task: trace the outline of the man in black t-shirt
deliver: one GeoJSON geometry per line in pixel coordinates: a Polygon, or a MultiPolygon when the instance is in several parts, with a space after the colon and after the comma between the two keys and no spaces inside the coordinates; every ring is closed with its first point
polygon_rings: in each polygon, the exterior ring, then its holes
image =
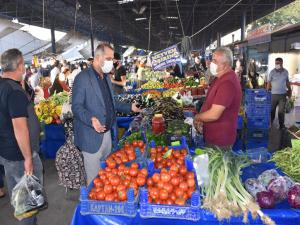
{"type": "MultiPolygon", "coordinates": [[[[29,175],[35,174],[41,180],[42,168],[40,159],[36,151],[33,152],[30,139],[31,130],[28,124],[34,114],[34,112],[28,98],[21,85],[22,77],[25,71],[24,60],[21,52],[16,49],[9,49],[1,55],[1,65],[3,72],[3,78],[0,78],[0,160],[0,164],[4,166],[7,183],[8,192],[11,197],[12,190],[20,180],[24,174],[29,175]]],[[[34,216],[29,218],[23,219],[18,222],[21,224],[36,225],[36,217],[34,216]]]]}
{"type": "Polygon", "coordinates": [[[115,95],[118,95],[123,93],[124,91],[124,89],[123,89],[126,84],[126,69],[122,64],[120,55],[118,53],[114,53],[114,59],[113,59],[115,71],[114,76],[115,77],[111,79],[111,81],[113,85],[113,90],[115,95]]]}

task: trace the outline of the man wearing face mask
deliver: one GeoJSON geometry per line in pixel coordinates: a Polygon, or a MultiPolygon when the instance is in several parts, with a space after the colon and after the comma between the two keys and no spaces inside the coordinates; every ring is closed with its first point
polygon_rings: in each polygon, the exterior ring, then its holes
{"type": "Polygon", "coordinates": [[[113,90],[115,95],[123,94],[124,90],[125,89],[123,89],[126,84],[126,69],[122,64],[120,54],[116,53],[114,53],[114,57],[113,61],[114,69],[115,69],[114,76],[111,80],[111,81],[113,85],[113,90]]]}
{"type": "Polygon", "coordinates": [[[108,75],[113,68],[114,50],[110,44],[106,43],[100,43],[95,51],[95,57],[92,66],[78,74],[75,79],[73,86],[72,109],[74,116],[74,140],[75,144],[83,153],[85,169],[86,171],[88,184],[95,178],[100,168],[99,165],[99,160],[104,160],[110,154],[112,147],[112,143],[111,130],[116,127],[116,111],[127,113],[142,111],[133,104],[126,104],[119,102],[115,102],[113,98],[112,85],[109,75],[108,75]]]}
{"type": "Polygon", "coordinates": [[[286,96],[291,97],[291,88],[289,80],[289,75],[287,70],[283,68],[283,59],[281,58],[276,58],[275,61],[275,69],[274,69],[269,73],[267,87],[268,90],[271,90],[272,96],[271,118],[271,125],[275,119],[276,109],[278,105],[278,117],[279,121],[280,129],[284,129],[285,127],[284,121],[285,119],[285,114],[286,96]]]}
{"type": "Polygon", "coordinates": [[[213,55],[212,61],[210,65],[210,71],[216,78],[211,84],[207,94],[207,96],[200,113],[195,116],[194,122],[195,128],[201,131],[203,125],[203,131],[205,142],[207,147],[218,148],[225,150],[230,150],[235,141],[236,140],[237,121],[242,95],[241,86],[235,73],[232,69],[233,57],[231,50],[229,48],[221,47],[216,49],[213,55]]]}
{"type": "Polygon", "coordinates": [[[203,75],[205,71],[201,63],[201,61],[199,57],[197,57],[199,56],[195,57],[195,63],[191,69],[193,72],[194,77],[196,78],[200,78],[202,75],[203,77],[203,75]]]}

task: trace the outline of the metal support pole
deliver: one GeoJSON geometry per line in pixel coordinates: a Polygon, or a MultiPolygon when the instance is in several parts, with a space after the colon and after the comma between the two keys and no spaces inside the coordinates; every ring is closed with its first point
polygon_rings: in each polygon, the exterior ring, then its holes
{"type": "Polygon", "coordinates": [[[217,35],[217,47],[221,47],[221,33],[218,32],[217,35]]]}
{"type": "Polygon", "coordinates": [[[51,24],[51,37],[52,49],[52,53],[56,54],[56,48],[55,33],[55,25],[53,21],[51,24]]]}
{"type": "Polygon", "coordinates": [[[90,31],[91,45],[91,49],[92,57],[94,57],[94,42],[93,31],[93,27],[92,12],[92,7],[90,3],[90,31]]]}
{"type": "Polygon", "coordinates": [[[246,19],[247,15],[246,11],[243,11],[242,15],[241,28],[241,41],[244,41],[245,39],[246,24],[246,19]]]}

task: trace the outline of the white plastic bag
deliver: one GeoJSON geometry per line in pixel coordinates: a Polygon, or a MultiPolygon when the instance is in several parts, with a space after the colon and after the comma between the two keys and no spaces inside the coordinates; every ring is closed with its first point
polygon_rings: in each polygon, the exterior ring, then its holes
{"type": "Polygon", "coordinates": [[[207,186],[209,183],[209,169],[208,167],[209,163],[209,159],[208,154],[203,154],[195,157],[193,163],[197,177],[198,184],[199,188],[201,186],[207,186]]]}
{"type": "Polygon", "coordinates": [[[44,189],[40,182],[38,178],[32,175],[30,176],[24,175],[17,185],[16,185],[12,191],[12,196],[11,203],[14,207],[15,211],[14,215],[18,218],[19,216],[19,218],[23,217],[22,215],[26,214],[26,213],[34,210],[39,209],[47,205],[44,189]]]}

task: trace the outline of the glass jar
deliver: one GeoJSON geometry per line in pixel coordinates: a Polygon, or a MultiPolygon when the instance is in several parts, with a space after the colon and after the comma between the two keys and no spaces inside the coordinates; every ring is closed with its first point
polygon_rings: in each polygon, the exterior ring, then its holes
{"type": "Polygon", "coordinates": [[[155,134],[159,134],[164,133],[166,128],[165,121],[162,114],[155,114],[152,120],[152,133],[155,134]]]}

